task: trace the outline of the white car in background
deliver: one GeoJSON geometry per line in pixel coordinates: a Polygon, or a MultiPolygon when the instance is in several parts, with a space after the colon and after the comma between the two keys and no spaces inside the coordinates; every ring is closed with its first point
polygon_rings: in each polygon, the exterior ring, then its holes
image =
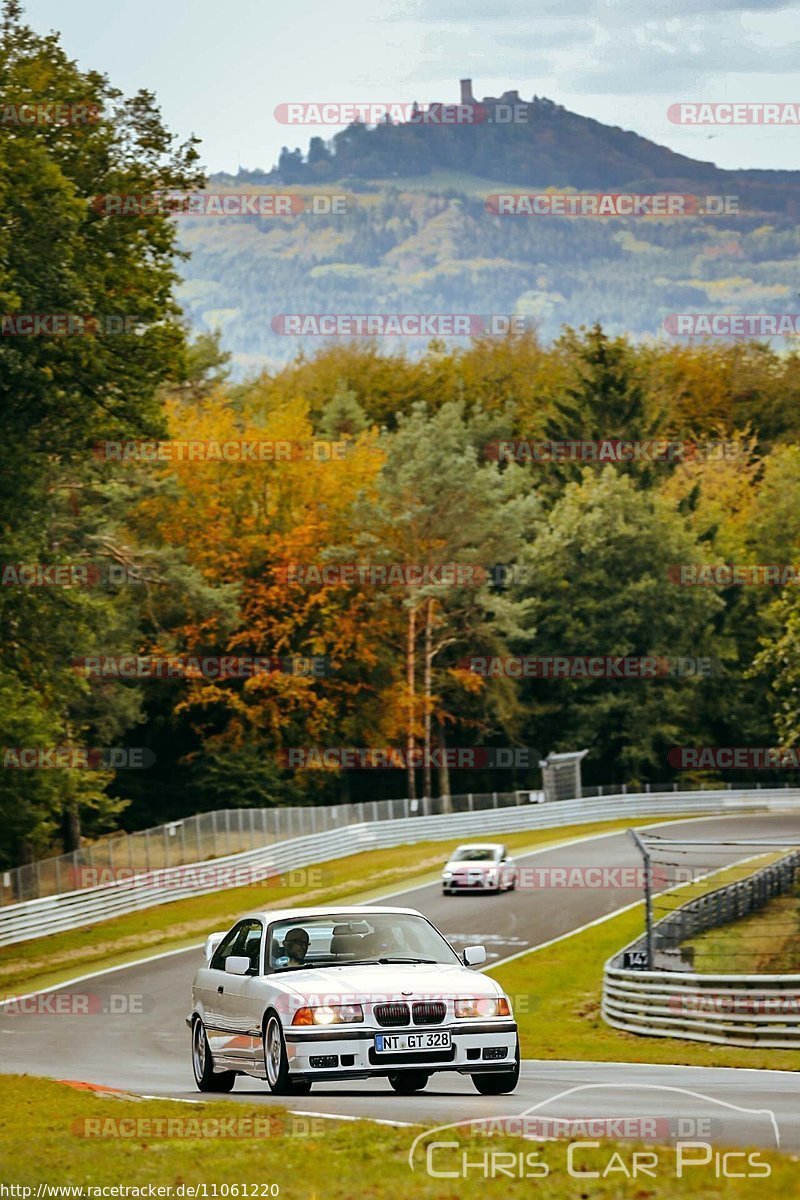
{"type": "Polygon", "coordinates": [[[518,879],[518,870],[504,845],[496,843],[470,843],[457,846],[444,868],[442,875],[442,890],[445,895],[458,891],[481,891],[498,892],[502,890],[515,890],[518,879]]]}
{"type": "Polygon", "coordinates": [[[313,1083],[383,1076],[397,1093],[419,1092],[434,1072],[468,1073],[480,1094],[495,1095],[514,1091],[519,1078],[519,1040],[509,1000],[495,980],[467,969],[486,961],[484,946],[468,946],[460,955],[426,917],[413,909],[363,906],[254,912],[240,919],[229,932],[210,934],[205,947],[206,963],[197,970],[192,987],[192,1009],[186,1020],[191,1030],[192,1066],[200,1092],[229,1092],[238,1074],[265,1079],[271,1092],[282,1095],[308,1093],[313,1083]]]}

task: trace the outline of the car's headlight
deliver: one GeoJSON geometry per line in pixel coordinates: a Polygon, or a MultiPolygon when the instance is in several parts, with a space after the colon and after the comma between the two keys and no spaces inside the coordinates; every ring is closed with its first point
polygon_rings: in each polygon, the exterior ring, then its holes
{"type": "Polygon", "coordinates": [[[459,1018],[471,1018],[505,1016],[511,1016],[510,1004],[505,997],[484,997],[480,998],[469,998],[455,999],[455,1016],[459,1018]]]}
{"type": "Polygon", "coordinates": [[[302,1007],[295,1012],[292,1022],[294,1026],[326,1025],[361,1022],[364,1020],[363,1009],[359,1003],[352,1005],[344,1005],[312,1007],[302,1007]]]}
{"type": "Polygon", "coordinates": [[[452,870],[446,869],[442,871],[442,877],[446,879],[452,878],[453,873],[452,870]]]}

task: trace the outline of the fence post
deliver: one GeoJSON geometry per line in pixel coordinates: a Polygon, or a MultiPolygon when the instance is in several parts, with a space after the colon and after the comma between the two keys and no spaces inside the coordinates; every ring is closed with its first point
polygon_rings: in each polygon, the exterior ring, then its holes
{"type": "Polygon", "coordinates": [[[646,915],[646,941],[647,969],[653,970],[653,932],[652,909],[652,876],[650,855],[646,846],[636,830],[630,828],[628,832],[641,852],[644,865],[644,896],[646,915]]]}
{"type": "Polygon", "coordinates": [[[468,795],[468,809],[471,813],[473,810],[473,794],[470,792],[468,795]]]}

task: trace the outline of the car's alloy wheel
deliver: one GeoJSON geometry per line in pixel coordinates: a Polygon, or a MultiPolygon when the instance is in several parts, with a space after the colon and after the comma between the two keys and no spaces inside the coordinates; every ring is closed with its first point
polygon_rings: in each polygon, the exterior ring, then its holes
{"type": "Polygon", "coordinates": [[[236,1077],[236,1072],[232,1071],[215,1072],[211,1053],[202,1020],[198,1016],[194,1021],[192,1027],[192,1062],[195,1079],[198,1090],[206,1092],[229,1092],[233,1087],[236,1077]]]}
{"type": "Polygon", "coordinates": [[[389,1082],[394,1091],[400,1094],[410,1094],[421,1091],[426,1085],[430,1077],[428,1073],[415,1071],[405,1071],[401,1073],[389,1075],[389,1082]]]}
{"type": "Polygon", "coordinates": [[[263,1038],[265,1067],[267,1084],[271,1092],[278,1095],[297,1094],[307,1094],[311,1089],[311,1082],[307,1080],[292,1080],[289,1074],[288,1061],[282,1028],[278,1017],[273,1013],[267,1017],[263,1038]]]}

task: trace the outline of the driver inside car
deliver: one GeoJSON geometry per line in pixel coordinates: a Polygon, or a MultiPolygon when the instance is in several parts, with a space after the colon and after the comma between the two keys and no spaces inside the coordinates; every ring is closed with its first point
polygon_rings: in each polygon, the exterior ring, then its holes
{"type": "Polygon", "coordinates": [[[296,967],[304,965],[309,943],[309,936],[306,930],[299,927],[291,928],[286,934],[283,943],[283,953],[286,959],[285,963],[280,959],[281,965],[296,967]]]}

